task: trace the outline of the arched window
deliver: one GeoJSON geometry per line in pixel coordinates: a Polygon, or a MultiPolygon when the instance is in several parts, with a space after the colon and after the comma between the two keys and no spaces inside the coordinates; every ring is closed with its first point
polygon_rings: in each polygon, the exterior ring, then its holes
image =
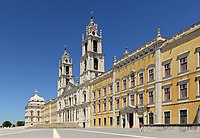
{"type": "Polygon", "coordinates": [[[86,72],[87,65],[87,61],[85,59],[84,63],[85,67],[84,69],[86,72]]]}
{"type": "Polygon", "coordinates": [[[93,40],[93,51],[96,52],[97,52],[97,41],[95,40],[93,40]]]}
{"type": "Polygon", "coordinates": [[[98,70],[98,59],[94,58],[94,69],[97,70],[98,70]]]}

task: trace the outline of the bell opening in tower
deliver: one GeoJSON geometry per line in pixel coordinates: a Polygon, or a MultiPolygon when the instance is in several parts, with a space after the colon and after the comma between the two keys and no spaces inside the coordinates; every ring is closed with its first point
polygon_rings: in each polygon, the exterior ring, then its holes
{"type": "Polygon", "coordinates": [[[69,66],[66,66],[66,74],[69,75],[69,66]]]}
{"type": "Polygon", "coordinates": [[[96,58],[94,58],[94,69],[97,70],[98,70],[98,59],[96,58]]]}
{"type": "Polygon", "coordinates": [[[93,51],[96,52],[97,52],[97,41],[95,40],[93,40],[93,51]]]}

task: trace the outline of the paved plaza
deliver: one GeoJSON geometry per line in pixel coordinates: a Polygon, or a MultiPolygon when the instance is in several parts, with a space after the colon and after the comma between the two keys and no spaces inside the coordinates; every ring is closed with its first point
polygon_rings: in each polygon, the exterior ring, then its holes
{"type": "MultiPolygon", "coordinates": [[[[94,128],[82,129],[78,128],[80,129],[57,129],[57,131],[60,136],[60,138],[200,138],[200,132],[194,131],[195,132],[172,131],[152,131],[144,130],[144,132],[140,132],[139,129],[132,129],[112,128],[94,128]]],[[[0,129],[0,138],[53,138],[53,129],[0,129]]]]}

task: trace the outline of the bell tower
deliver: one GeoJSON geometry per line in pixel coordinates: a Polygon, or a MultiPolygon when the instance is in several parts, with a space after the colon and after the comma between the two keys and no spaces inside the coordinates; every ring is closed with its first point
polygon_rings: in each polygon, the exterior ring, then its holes
{"type": "Polygon", "coordinates": [[[59,60],[59,69],[58,84],[58,96],[60,96],[64,91],[66,87],[69,82],[74,83],[74,76],[71,74],[73,74],[72,71],[73,64],[72,63],[72,58],[70,62],[70,57],[66,50],[66,49],[65,47],[64,52],[62,58],[61,64],[59,60]]]}
{"type": "Polygon", "coordinates": [[[104,71],[104,56],[102,53],[102,30],[100,30],[100,34],[98,36],[98,26],[94,21],[92,16],[91,16],[89,24],[86,28],[86,34],[85,38],[83,33],[82,36],[82,54],[80,62],[80,83],[83,83],[87,81],[88,80],[92,79],[97,76],[102,74],[104,71]]]}

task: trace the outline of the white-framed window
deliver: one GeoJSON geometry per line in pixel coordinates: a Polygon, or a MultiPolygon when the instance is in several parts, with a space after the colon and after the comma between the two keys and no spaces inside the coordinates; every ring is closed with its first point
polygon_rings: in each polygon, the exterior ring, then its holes
{"type": "Polygon", "coordinates": [[[148,104],[153,104],[154,102],[154,97],[153,90],[149,91],[148,92],[148,104]]]}
{"type": "Polygon", "coordinates": [[[113,85],[111,83],[109,87],[110,91],[110,94],[113,94],[113,85]]]}
{"type": "Polygon", "coordinates": [[[98,93],[98,98],[101,98],[101,90],[99,88],[98,93]]]}
{"type": "Polygon", "coordinates": [[[123,90],[126,90],[127,86],[127,82],[126,78],[124,79],[123,80],[123,90]]]}
{"type": "Polygon", "coordinates": [[[200,67],[200,50],[198,53],[198,67],[200,67]]]}
{"type": "Polygon", "coordinates": [[[143,105],[143,93],[139,93],[138,95],[139,101],[138,99],[139,105],[143,105]]]}
{"type": "Polygon", "coordinates": [[[120,90],[120,82],[118,80],[116,83],[116,91],[119,92],[120,90]]]}
{"type": "Polygon", "coordinates": [[[136,86],[136,81],[135,80],[136,76],[135,78],[135,72],[132,72],[130,76],[130,79],[131,83],[130,81],[131,86],[130,87],[132,88],[136,86]]]}
{"type": "Polygon", "coordinates": [[[179,99],[183,99],[188,98],[188,83],[189,79],[185,79],[187,80],[182,80],[178,82],[179,92],[179,99]]]}
{"type": "Polygon", "coordinates": [[[149,115],[149,120],[148,118],[149,122],[149,125],[154,124],[154,113],[153,112],[149,112],[148,117],[149,115]]]}
{"type": "Polygon", "coordinates": [[[103,90],[104,94],[104,98],[106,95],[106,87],[104,87],[103,90]]]}
{"type": "Polygon", "coordinates": [[[180,98],[186,98],[187,96],[187,83],[183,84],[181,84],[180,87],[180,98]]]}
{"type": "Polygon", "coordinates": [[[188,58],[189,52],[185,52],[185,53],[178,55],[179,67],[179,73],[183,73],[188,71],[188,58]]]}
{"type": "Polygon", "coordinates": [[[130,97],[130,102],[131,106],[135,106],[135,94],[131,94],[130,97]]]}
{"type": "Polygon", "coordinates": [[[123,108],[127,107],[126,106],[126,97],[123,97],[123,108]]]}
{"type": "Polygon", "coordinates": [[[101,110],[101,101],[99,99],[98,104],[98,112],[102,111],[101,110]]]}
{"type": "Polygon", "coordinates": [[[187,71],[187,57],[184,57],[180,59],[180,72],[184,72],[187,71]]]}
{"type": "Polygon", "coordinates": [[[96,93],[97,92],[93,91],[93,100],[97,99],[96,98],[96,93]]]}
{"type": "Polygon", "coordinates": [[[113,100],[111,96],[109,100],[110,107],[110,111],[114,110],[113,109],[113,100]]]}
{"type": "Polygon", "coordinates": [[[106,99],[104,99],[104,112],[106,112],[106,99]]]}
{"type": "Polygon", "coordinates": [[[200,67],[200,46],[198,47],[197,47],[195,52],[197,56],[197,69],[199,69],[200,67]]]}
{"type": "Polygon", "coordinates": [[[168,87],[169,88],[164,88],[164,101],[170,101],[170,88],[168,87]]]}
{"type": "Polygon", "coordinates": [[[188,120],[188,110],[186,109],[180,109],[179,112],[179,124],[187,124],[188,120]]]}
{"type": "Polygon", "coordinates": [[[164,61],[163,60],[162,66],[163,64],[163,77],[166,78],[171,77],[172,72],[171,71],[171,64],[172,58],[168,59],[164,61]]]}
{"type": "Polygon", "coordinates": [[[171,85],[173,84],[169,84],[165,85],[161,88],[163,88],[163,101],[166,102],[172,101],[171,100],[171,85]]]}
{"type": "Polygon", "coordinates": [[[96,102],[94,102],[93,105],[93,113],[96,113],[96,102]]]}
{"type": "Polygon", "coordinates": [[[116,98],[116,109],[120,109],[119,108],[120,102],[119,104],[120,100],[119,98],[120,97],[116,98]]]}
{"type": "Polygon", "coordinates": [[[171,63],[168,63],[164,65],[165,77],[167,77],[171,75],[171,63]]]}
{"type": "Polygon", "coordinates": [[[197,85],[197,97],[200,97],[200,76],[198,76],[196,77],[197,85]]]}
{"type": "Polygon", "coordinates": [[[149,82],[155,81],[154,80],[154,69],[153,68],[148,70],[149,74],[149,82]]]}
{"type": "Polygon", "coordinates": [[[144,72],[140,72],[139,75],[139,85],[145,84],[144,83],[144,72]]]}
{"type": "Polygon", "coordinates": [[[171,123],[170,119],[171,121],[171,115],[170,111],[164,111],[164,124],[170,124],[171,123]]]}

